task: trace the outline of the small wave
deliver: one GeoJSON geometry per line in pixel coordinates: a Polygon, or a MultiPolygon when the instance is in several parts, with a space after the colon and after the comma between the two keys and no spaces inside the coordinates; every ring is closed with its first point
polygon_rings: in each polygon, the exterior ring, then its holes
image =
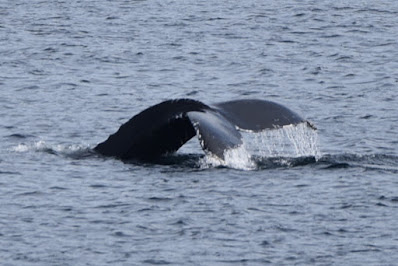
{"type": "Polygon", "coordinates": [[[291,157],[260,157],[258,156],[253,159],[257,166],[256,169],[259,170],[271,169],[278,168],[287,168],[316,164],[317,160],[314,156],[291,157]]]}
{"type": "Polygon", "coordinates": [[[7,136],[8,138],[21,139],[27,139],[27,138],[32,136],[30,135],[24,134],[14,133],[16,134],[12,134],[7,136]]]}
{"type": "Polygon", "coordinates": [[[362,168],[366,170],[381,170],[396,173],[398,173],[398,156],[394,155],[382,154],[353,154],[345,153],[343,154],[326,154],[321,157],[318,161],[318,165],[324,166],[323,169],[349,168],[362,168]]]}

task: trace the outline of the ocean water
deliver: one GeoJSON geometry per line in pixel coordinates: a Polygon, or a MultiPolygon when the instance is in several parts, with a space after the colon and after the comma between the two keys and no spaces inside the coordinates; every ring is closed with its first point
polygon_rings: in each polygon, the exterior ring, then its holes
{"type": "Polygon", "coordinates": [[[384,265],[397,265],[398,258],[398,1],[255,1],[149,1],[105,0],[83,1],[11,1],[1,0],[0,8],[0,265],[7,265],[384,265]],[[163,100],[184,97],[192,98],[209,104],[239,98],[265,99],[283,104],[312,122],[318,129],[315,134],[298,127],[250,135],[245,138],[245,150],[231,151],[228,164],[220,164],[204,155],[195,138],[178,152],[155,163],[124,162],[95,154],[92,149],[136,113],[163,100]]]}

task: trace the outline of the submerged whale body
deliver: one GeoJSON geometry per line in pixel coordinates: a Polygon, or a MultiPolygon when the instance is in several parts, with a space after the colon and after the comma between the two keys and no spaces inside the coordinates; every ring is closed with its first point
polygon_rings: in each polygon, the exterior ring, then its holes
{"type": "Polygon", "coordinates": [[[223,159],[225,150],[239,147],[242,143],[241,131],[259,132],[268,129],[276,129],[288,125],[293,125],[305,122],[311,127],[315,129],[311,124],[294,112],[283,106],[274,102],[262,100],[251,100],[247,99],[230,101],[207,105],[199,101],[188,99],[178,99],[174,100],[168,100],[148,108],[133,117],[119,128],[117,132],[109,136],[107,140],[97,145],[94,149],[102,155],[115,157],[124,160],[135,159],[148,161],[155,159],[165,154],[175,152],[184,144],[197,134],[204,151],[223,159]]]}

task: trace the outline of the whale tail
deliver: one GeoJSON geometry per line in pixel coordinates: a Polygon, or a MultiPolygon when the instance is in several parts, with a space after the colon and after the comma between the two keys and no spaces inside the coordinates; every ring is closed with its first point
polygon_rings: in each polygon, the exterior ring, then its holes
{"type": "Polygon", "coordinates": [[[110,156],[126,160],[130,159],[151,160],[168,153],[175,152],[191,138],[197,135],[204,150],[222,159],[226,150],[240,146],[242,142],[242,137],[239,130],[258,132],[263,130],[279,128],[285,125],[298,124],[306,121],[297,114],[282,105],[270,101],[258,100],[238,100],[219,103],[209,106],[199,101],[188,99],[178,99],[176,100],[168,100],[148,108],[133,117],[119,128],[117,132],[109,136],[107,140],[97,145],[94,149],[104,156],[110,156]]]}

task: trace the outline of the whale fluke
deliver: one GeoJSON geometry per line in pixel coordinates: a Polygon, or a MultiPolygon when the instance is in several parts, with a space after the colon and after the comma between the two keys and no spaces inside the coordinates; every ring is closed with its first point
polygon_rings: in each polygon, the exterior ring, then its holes
{"type": "Polygon", "coordinates": [[[174,100],[168,100],[148,108],[133,117],[119,128],[117,132],[109,136],[107,140],[97,145],[94,149],[102,155],[115,157],[124,160],[132,159],[145,160],[152,160],[162,155],[176,151],[191,138],[198,135],[202,147],[205,151],[223,159],[226,150],[240,146],[242,142],[242,137],[239,131],[246,130],[257,132],[268,129],[274,129],[287,125],[305,122],[311,127],[313,126],[294,112],[279,104],[270,101],[260,100],[250,100],[246,99],[223,102],[210,106],[198,101],[190,99],[178,99],[174,100]]]}
{"type": "Polygon", "coordinates": [[[153,106],[145,110],[133,117],[127,122],[121,126],[117,132],[112,135],[105,141],[99,144],[94,149],[102,155],[116,157],[122,159],[131,159],[150,160],[164,154],[177,151],[179,148],[196,134],[195,130],[186,114],[189,111],[200,111],[211,108],[198,101],[187,99],[178,99],[176,100],[169,100],[153,106]]]}
{"type": "Polygon", "coordinates": [[[254,99],[250,100],[242,99],[244,100],[237,100],[218,103],[214,105],[219,111],[223,115],[234,124],[241,129],[257,132],[267,129],[272,129],[281,127],[285,125],[294,124],[298,124],[305,121],[298,114],[279,104],[274,102],[254,99]]]}
{"type": "Polygon", "coordinates": [[[193,124],[198,133],[198,137],[201,145],[204,150],[213,154],[220,158],[224,158],[224,151],[228,149],[235,148],[242,144],[242,136],[233,124],[220,114],[211,110],[203,112],[188,112],[187,114],[189,118],[193,124]]]}

